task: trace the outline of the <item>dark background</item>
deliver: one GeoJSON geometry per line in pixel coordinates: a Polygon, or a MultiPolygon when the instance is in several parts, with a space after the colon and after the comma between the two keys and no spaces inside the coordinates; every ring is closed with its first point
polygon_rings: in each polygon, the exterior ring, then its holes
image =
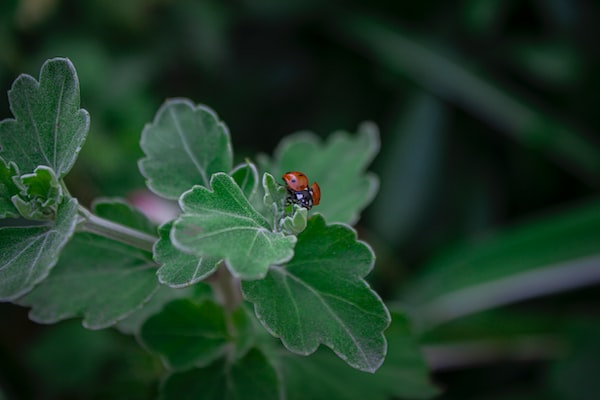
{"type": "MultiPolygon", "coordinates": [[[[271,152],[283,136],[307,128],[324,137],[338,129],[353,131],[361,121],[372,120],[381,128],[382,151],[372,168],[381,178],[381,191],[358,225],[361,236],[375,247],[379,259],[371,282],[386,299],[395,300],[415,272],[440,250],[463,238],[474,237],[541,213],[596,196],[600,182],[599,98],[600,80],[600,3],[589,0],[546,0],[382,1],[248,0],[244,1],[140,0],[122,1],[8,0],[0,4],[0,89],[3,94],[22,71],[37,77],[44,59],[59,56],[71,58],[79,74],[83,107],[91,113],[91,132],[68,183],[74,195],[86,203],[98,196],[128,196],[145,185],[137,169],[140,132],[166,98],[185,97],[212,107],[229,126],[236,158],[271,152]]],[[[150,396],[159,366],[128,339],[109,333],[81,333],[76,323],[59,324],[56,328],[39,327],[27,321],[25,310],[6,304],[0,305],[0,386],[10,398],[86,397],[73,388],[104,386],[92,378],[100,372],[122,394],[133,387],[140,399],[150,396]],[[87,350],[105,356],[87,373],[75,367],[82,376],[44,363],[53,348],[51,337],[85,337],[87,350]],[[133,353],[126,366],[117,359],[125,350],[133,353]],[[142,375],[128,381],[131,371],[142,375]]],[[[441,398],[565,398],[585,392],[586,368],[570,377],[541,356],[518,362],[499,361],[448,369],[433,365],[436,381],[447,390],[441,398]]],[[[522,306],[552,308],[559,304],[586,305],[592,314],[597,312],[597,285],[522,306]]],[[[584,347],[593,336],[588,328],[573,328],[580,336],[573,343],[584,347]]],[[[11,117],[6,95],[0,96],[0,118],[11,117]]]]}

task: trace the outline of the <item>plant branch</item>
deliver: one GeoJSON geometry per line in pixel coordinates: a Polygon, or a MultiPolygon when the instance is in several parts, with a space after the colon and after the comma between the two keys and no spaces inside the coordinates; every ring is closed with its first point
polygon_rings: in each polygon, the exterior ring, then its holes
{"type": "Polygon", "coordinates": [[[82,220],[77,228],[81,231],[93,233],[146,251],[152,252],[153,246],[158,238],[148,234],[108,220],[95,215],[85,208],[81,207],[79,209],[82,220]]]}

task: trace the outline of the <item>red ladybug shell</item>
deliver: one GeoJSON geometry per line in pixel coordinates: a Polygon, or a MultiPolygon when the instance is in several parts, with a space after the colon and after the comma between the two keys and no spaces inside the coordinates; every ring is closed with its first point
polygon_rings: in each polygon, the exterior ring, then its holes
{"type": "Polygon", "coordinates": [[[318,186],[317,182],[313,182],[311,186],[311,193],[313,201],[313,205],[319,205],[320,201],[321,194],[319,184],[318,186]]]}
{"type": "Polygon", "coordinates": [[[297,171],[291,171],[283,174],[283,179],[289,188],[294,191],[300,191],[308,189],[308,179],[304,173],[297,171]]]}

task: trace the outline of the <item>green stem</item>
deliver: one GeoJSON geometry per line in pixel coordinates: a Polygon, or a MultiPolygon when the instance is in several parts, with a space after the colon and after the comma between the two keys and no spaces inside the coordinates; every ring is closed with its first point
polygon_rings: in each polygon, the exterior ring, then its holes
{"type": "Polygon", "coordinates": [[[79,230],[96,234],[146,251],[152,252],[153,246],[158,238],[148,234],[108,220],[97,216],[86,209],[80,206],[79,210],[82,217],[82,221],[79,226],[79,230]]]}

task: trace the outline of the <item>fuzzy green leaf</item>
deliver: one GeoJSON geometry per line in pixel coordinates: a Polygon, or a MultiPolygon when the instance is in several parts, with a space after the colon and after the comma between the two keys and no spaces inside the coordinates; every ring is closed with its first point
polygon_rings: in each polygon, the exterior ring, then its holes
{"type": "Polygon", "coordinates": [[[175,246],[188,253],[197,255],[224,259],[233,275],[245,279],[255,279],[263,277],[271,265],[284,263],[292,258],[296,237],[272,231],[268,221],[251,206],[241,190],[229,175],[222,173],[216,173],[211,180],[212,191],[204,187],[197,186],[182,195],[180,205],[184,213],[175,221],[171,235],[175,246]]]}
{"type": "MultiPolygon", "coordinates": [[[[156,267],[149,253],[115,241],[89,233],[77,233],[65,248],[58,263],[48,278],[28,294],[19,300],[19,304],[32,307],[29,315],[32,320],[42,323],[53,323],[68,318],[83,317],[83,326],[92,329],[100,329],[110,326],[127,317],[152,297],[158,287],[155,273],[156,267]]],[[[117,218],[117,212],[112,212],[109,205],[105,203],[96,207],[96,213],[103,217],[112,215],[113,221],[126,225],[132,221],[140,222],[129,227],[141,230],[148,222],[141,222],[139,212],[130,207],[124,209],[121,202],[113,206],[122,211],[117,218]]]]}
{"type": "Polygon", "coordinates": [[[77,220],[77,203],[76,199],[65,200],[59,207],[53,224],[48,223],[44,225],[24,227],[6,227],[0,228],[0,300],[12,300],[27,293],[38,283],[46,278],[50,270],[54,267],[63,248],[74,232],[77,220]]]}
{"type": "Polygon", "coordinates": [[[22,172],[33,171],[38,165],[44,165],[53,169],[58,177],[62,178],[71,169],[84,142],[89,128],[89,115],[84,109],[80,109],[79,83],[75,69],[69,59],[55,58],[45,62],[41,70],[39,82],[29,75],[21,75],[15,80],[9,93],[10,108],[16,119],[6,119],[0,122],[0,153],[6,160],[14,161],[22,172]]]}
{"type": "Polygon", "coordinates": [[[298,357],[289,353],[283,356],[282,361],[288,400],[338,400],[355,399],[386,400],[392,398],[427,399],[435,396],[439,391],[431,382],[426,364],[415,337],[411,333],[407,319],[399,314],[394,314],[391,325],[385,335],[389,343],[388,354],[384,363],[375,374],[368,374],[349,368],[329,352],[321,350],[308,357],[298,357]],[[312,382],[308,386],[305,382],[312,382]]]}
{"type": "Polygon", "coordinates": [[[54,218],[56,213],[57,208],[62,199],[62,189],[58,180],[52,169],[46,166],[39,166],[30,174],[25,174],[14,181],[21,190],[20,194],[12,197],[12,201],[14,205],[18,210],[21,216],[28,219],[35,220],[49,220],[54,218]]]}
{"type": "Polygon", "coordinates": [[[164,103],[157,113],[153,122],[143,129],[140,145],[146,156],[138,162],[141,173],[147,180],[147,187],[160,196],[171,199],[176,199],[185,191],[196,185],[208,186],[211,175],[217,172],[229,172],[232,166],[232,152],[228,129],[213,111],[206,106],[196,105],[186,99],[172,99],[164,103]]]}
{"type": "Polygon", "coordinates": [[[360,213],[374,198],[378,188],[378,178],[373,174],[364,172],[379,150],[380,145],[378,130],[372,123],[365,123],[360,126],[356,135],[351,135],[345,132],[334,132],[324,144],[315,134],[304,132],[289,136],[279,144],[275,152],[274,161],[280,177],[284,173],[291,170],[298,170],[304,172],[309,178],[310,182],[317,181],[322,193],[320,204],[313,209],[326,216],[327,220],[331,222],[342,222],[352,224],[358,220],[360,213]]]}
{"type": "Polygon", "coordinates": [[[333,349],[335,353],[353,367],[365,371],[373,372],[382,364],[386,353],[386,343],[383,332],[390,322],[389,313],[379,297],[363,279],[372,269],[374,261],[373,252],[367,244],[357,240],[355,231],[343,224],[326,225],[323,217],[317,214],[309,220],[308,226],[298,237],[294,258],[286,265],[271,267],[267,276],[262,280],[241,282],[246,299],[254,303],[256,315],[266,328],[274,335],[281,338],[284,345],[292,352],[305,355],[313,353],[321,343],[333,349]]]}
{"type": "Polygon", "coordinates": [[[161,312],[149,318],[142,327],[141,338],[149,349],[160,354],[166,361],[169,366],[176,369],[183,369],[195,366],[206,366],[221,356],[228,338],[224,309],[210,300],[198,303],[188,299],[180,299],[168,303],[161,312]]]}
{"type": "Polygon", "coordinates": [[[227,366],[227,360],[221,359],[207,367],[173,374],[168,377],[161,388],[159,399],[164,400],[194,399],[209,400],[238,400],[247,399],[274,400],[281,399],[278,376],[274,368],[260,351],[252,348],[243,358],[236,360],[227,366]]]}
{"type": "Polygon", "coordinates": [[[10,217],[15,218],[19,216],[19,212],[15,207],[12,201],[12,197],[20,192],[19,187],[14,183],[13,177],[18,177],[19,173],[18,168],[14,162],[7,162],[0,156],[0,218],[8,218],[10,217]]]}
{"type": "Polygon", "coordinates": [[[204,279],[215,271],[218,265],[221,260],[218,258],[192,255],[181,251],[174,247],[170,239],[170,234],[172,227],[172,223],[167,223],[159,229],[160,238],[156,243],[154,247],[154,260],[161,265],[157,272],[158,278],[161,283],[174,288],[186,287],[194,284],[204,279]]]}

